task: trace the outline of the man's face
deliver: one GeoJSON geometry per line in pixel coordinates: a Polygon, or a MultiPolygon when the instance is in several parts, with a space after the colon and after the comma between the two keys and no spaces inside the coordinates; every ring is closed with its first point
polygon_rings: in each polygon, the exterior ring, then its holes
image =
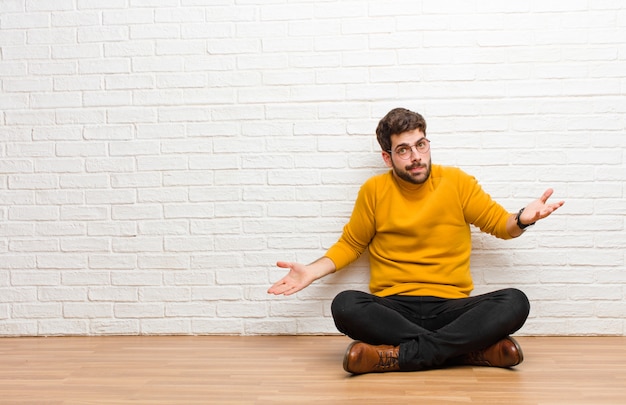
{"type": "Polygon", "coordinates": [[[426,142],[424,133],[418,129],[391,136],[391,153],[387,152],[383,152],[383,158],[388,167],[392,168],[394,175],[398,178],[413,184],[421,184],[425,182],[430,175],[431,169],[431,161],[430,148],[424,153],[418,152],[417,147],[420,143],[426,142]],[[399,153],[402,149],[409,149],[409,153],[404,160],[399,153]]]}

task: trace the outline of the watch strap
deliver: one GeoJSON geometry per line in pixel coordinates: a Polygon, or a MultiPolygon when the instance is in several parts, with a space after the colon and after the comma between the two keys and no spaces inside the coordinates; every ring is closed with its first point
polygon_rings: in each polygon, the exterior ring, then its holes
{"type": "Polygon", "coordinates": [[[520,219],[521,215],[525,208],[521,208],[517,214],[516,217],[516,223],[519,228],[523,230],[535,224],[537,222],[535,222],[529,224],[525,224],[521,223],[520,219]]]}

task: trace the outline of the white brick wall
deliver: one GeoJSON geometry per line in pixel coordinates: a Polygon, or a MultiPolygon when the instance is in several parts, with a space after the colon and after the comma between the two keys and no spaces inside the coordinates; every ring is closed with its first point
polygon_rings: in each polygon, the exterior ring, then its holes
{"type": "Polygon", "coordinates": [[[271,1],[167,0],[1,0],[0,9],[0,336],[25,335],[172,334],[304,334],[337,333],[328,312],[333,295],[345,288],[367,288],[366,258],[292,297],[269,297],[265,289],[284,272],[273,265],[279,259],[307,262],[319,257],[338,237],[362,181],[384,169],[373,133],[377,122],[391,107],[402,106],[422,112],[428,120],[434,162],[459,166],[478,177],[485,189],[512,212],[550,186],[556,189],[554,198],[568,201],[560,211],[521,238],[506,242],[475,233],[474,273],[477,293],[512,285],[526,290],[534,307],[522,334],[626,334],[626,200],[626,4],[612,0],[551,0],[535,2],[276,0],[271,1]]]}

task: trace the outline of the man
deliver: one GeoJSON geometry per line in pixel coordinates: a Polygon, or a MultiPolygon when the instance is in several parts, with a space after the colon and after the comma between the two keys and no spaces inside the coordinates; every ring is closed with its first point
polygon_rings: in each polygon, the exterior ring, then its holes
{"type": "Polygon", "coordinates": [[[431,163],[430,142],[426,137],[426,122],[420,114],[399,107],[391,111],[379,122],[376,132],[384,161],[391,171],[371,178],[361,187],[351,216],[340,238],[323,257],[308,265],[278,261],[278,267],[289,269],[288,273],[267,291],[271,294],[291,295],[354,261],[368,248],[370,257],[370,294],[358,291],[343,291],[334,298],[331,308],[337,329],[355,340],[347,349],[343,364],[345,371],[355,374],[391,371],[414,371],[459,364],[504,367],[512,367],[523,361],[521,346],[509,335],[523,326],[529,313],[529,303],[525,293],[511,288],[471,297],[473,286],[470,271],[471,238],[470,224],[499,238],[508,239],[520,236],[527,227],[546,217],[563,205],[563,201],[551,204],[546,203],[553,192],[550,188],[539,198],[514,214],[508,212],[483,191],[475,179],[459,169],[431,163]]]}

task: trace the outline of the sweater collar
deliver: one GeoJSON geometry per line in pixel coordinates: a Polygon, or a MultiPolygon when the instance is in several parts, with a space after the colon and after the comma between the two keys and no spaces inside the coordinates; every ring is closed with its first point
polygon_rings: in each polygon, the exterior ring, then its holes
{"type": "Polygon", "coordinates": [[[433,189],[432,182],[432,169],[430,175],[424,183],[420,184],[415,184],[407,181],[400,178],[392,170],[390,170],[390,174],[394,182],[403,193],[407,193],[413,195],[433,189]]]}

